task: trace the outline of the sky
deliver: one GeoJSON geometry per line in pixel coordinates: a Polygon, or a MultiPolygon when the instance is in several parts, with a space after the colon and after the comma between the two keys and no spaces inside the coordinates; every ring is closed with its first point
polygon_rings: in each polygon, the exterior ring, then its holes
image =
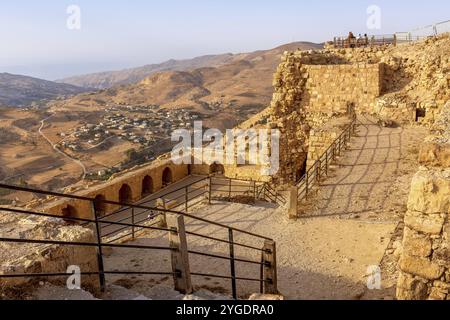
{"type": "Polygon", "coordinates": [[[389,34],[401,31],[407,31],[434,23],[450,19],[450,0],[313,0],[149,0],[0,0],[0,71],[27,75],[52,80],[74,75],[133,67],[162,62],[171,59],[184,59],[209,54],[248,52],[271,48],[294,41],[308,41],[320,43],[348,33],[389,34]],[[366,12],[371,5],[376,5],[380,10],[380,29],[369,29],[366,22],[373,17],[374,12],[366,12]],[[79,20],[73,11],[67,13],[68,7],[73,5],[80,9],[79,20]]]}

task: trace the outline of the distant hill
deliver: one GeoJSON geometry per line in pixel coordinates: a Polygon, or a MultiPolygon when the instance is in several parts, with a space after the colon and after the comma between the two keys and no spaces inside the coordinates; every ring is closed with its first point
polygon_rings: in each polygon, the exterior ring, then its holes
{"type": "MultiPolygon", "coordinates": [[[[148,67],[139,68],[112,73],[104,73],[108,78],[108,84],[115,77],[121,81],[133,81],[140,78],[139,82],[114,87],[94,93],[82,94],[63,102],[68,107],[81,107],[104,106],[108,104],[132,104],[137,105],[156,104],[169,108],[188,108],[195,109],[200,112],[214,113],[224,109],[224,107],[231,107],[231,112],[238,107],[245,114],[245,108],[260,109],[269,103],[273,92],[272,83],[272,77],[280,61],[283,51],[299,49],[305,50],[322,48],[322,45],[302,42],[297,42],[278,47],[273,49],[241,54],[214,56],[208,56],[209,66],[206,62],[205,57],[181,62],[173,62],[172,66],[182,66],[187,69],[189,65],[203,65],[207,66],[186,70],[172,70],[160,72],[151,71],[149,75],[144,76],[144,70],[149,71],[148,67]]],[[[82,77],[78,77],[78,84],[97,85],[90,81],[95,78],[100,79],[100,74],[84,76],[86,82],[82,82],[82,77]]]]}
{"type": "MultiPolygon", "coordinates": [[[[155,73],[167,71],[190,71],[196,69],[207,67],[218,67],[235,62],[237,59],[241,59],[246,55],[253,55],[251,54],[233,54],[229,53],[218,55],[208,55],[185,60],[171,60],[158,64],[146,65],[146,66],[118,71],[103,72],[71,77],[59,80],[57,82],[70,84],[82,87],[105,89],[120,85],[125,85],[138,82],[155,73]]],[[[321,45],[305,42],[296,42],[279,48],[286,47],[286,50],[297,47],[301,49],[313,49],[323,47],[321,45]]],[[[252,54],[263,53],[259,51],[252,54]]]]}
{"type": "Polygon", "coordinates": [[[88,91],[88,89],[68,84],[63,84],[25,76],[6,73],[0,73],[0,105],[16,107],[14,106],[26,106],[36,101],[47,100],[74,95],[88,91]]]}

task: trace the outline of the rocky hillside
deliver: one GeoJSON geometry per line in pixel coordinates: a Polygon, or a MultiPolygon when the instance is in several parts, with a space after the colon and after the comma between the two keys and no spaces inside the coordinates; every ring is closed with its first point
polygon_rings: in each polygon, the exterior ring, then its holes
{"type": "MultiPolygon", "coordinates": [[[[131,84],[138,82],[155,73],[167,71],[187,71],[207,67],[217,67],[225,65],[244,58],[247,54],[234,54],[229,53],[218,55],[209,55],[183,60],[171,60],[158,64],[153,64],[140,67],[117,71],[103,72],[71,77],[59,80],[57,82],[65,83],[83,87],[102,89],[110,88],[115,86],[131,84]]],[[[320,45],[306,42],[298,42],[287,46],[290,47],[296,47],[304,49],[316,48],[320,45]]]]}
{"type": "Polygon", "coordinates": [[[58,97],[78,94],[87,91],[87,89],[67,84],[63,84],[25,76],[9,74],[10,73],[0,73],[0,106],[25,106],[36,101],[54,99],[58,97]]]}
{"type": "Polygon", "coordinates": [[[87,77],[84,83],[80,77],[75,83],[101,86],[118,82],[130,82],[142,77],[139,82],[107,89],[94,94],[82,94],[64,102],[65,106],[100,106],[108,104],[156,104],[170,108],[176,107],[191,108],[201,112],[227,107],[251,108],[261,108],[269,103],[272,93],[272,77],[283,51],[300,49],[304,50],[321,48],[322,45],[310,43],[299,42],[286,45],[269,50],[234,55],[210,56],[207,60],[211,63],[207,66],[183,71],[176,68],[182,65],[184,69],[189,65],[207,64],[205,58],[199,58],[186,62],[173,62],[172,64],[176,70],[155,73],[151,72],[145,77],[143,71],[146,67],[140,70],[129,71],[107,74],[103,85],[90,82],[87,77]],[[121,76],[112,81],[113,74],[121,76]]]}
{"type": "Polygon", "coordinates": [[[206,67],[208,66],[213,67],[226,63],[232,59],[233,55],[231,54],[225,54],[221,55],[209,55],[187,60],[169,60],[160,64],[153,64],[140,67],[116,71],[103,72],[77,76],[67,78],[56,81],[83,87],[90,87],[98,89],[105,89],[121,85],[125,85],[135,83],[140,81],[152,74],[165,71],[183,71],[191,69],[206,67]]]}

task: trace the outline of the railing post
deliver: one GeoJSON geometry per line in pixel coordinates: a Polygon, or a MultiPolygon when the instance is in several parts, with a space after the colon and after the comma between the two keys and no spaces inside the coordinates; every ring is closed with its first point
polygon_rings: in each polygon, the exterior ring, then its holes
{"type": "Polygon", "coordinates": [[[104,265],[103,258],[102,245],[100,225],[96,210],[95,211],[95,206],[93,201],[91,201],[91,206],[92,210],[93,218],[95,221],[95,227],[94,232],[96,237],[97,243],[96,252],[97,250],[97,259],[98,265],[99,279],[100,289],[103,293],[105,290],[105,282],[104,265]]]}
{"type": "Polygon", "coordinates": [[[338,140],[338,156],[341,156],[342,140],[342,136],[340,136],[338,140]]]}
{"type": "Polygon", "coordinates": [[[326,150],[325,159],[325,175],[328,176],[328,167],[329,163],[328,165],[329,159],[328,160],[329,153],[329,149],[326,150]]]}
{"type": "Polygon", "coordinates": [[[322,164],[320,158],[318,161],[317,159],[316,166],[316,181],[319,182],[320,182],[321,176],[321,166],[322,164]]]}
{"type": "Polygon", "coordinates": [[[230,177],[229,182],[229,198],[228,196],[229,200],[230,201],[231,201],[232,187],[232,181],[230,177]]]}
{"type": "Polygon", "coordinates": [[[136,208],[132,207],[132,214],[131,218],[132,230],[132,238],[134,241],[135,237],[135,209],[136,208]]]}
{"type": "Polygon", "coordinates": [[[298,187],[296,186],[294,186],[289,189],[288,210],[288,215],[289,219],[296,219],[298,216],[298,187]]]}
{"type": "Polygon", "coordinates": [[[167,218],[165,210],[167,209],[166,207],[166,203],[164,198],[158,198],[156,201],[156,207],[163,210],[163,211],[162,215],[161,212],[159,215],[161,218],[160,224],[165,227],[167,227],[167,218]]]}
{"type": "Polygon", "coordinates": [[[273,241],[266,240],[264,244],[263,252],[264,270],[264,294],[278,294],[277,285],[277,276],[276,253],[276,243],[273,241]]]}
{"type": "Polygon", "coordinates": [[[253,191],[255,203],[257,200],[257,192],[256,185],[256,181],[253,181],[253,191]]]}
{"type": "Polygon", "coordinates": [[[229,240],[230,264],[231,279],[232,293],[233,299],[237,299],[236,278],[235,265],[234,246],[234,242],[233,231],[230,227],[228,230],[229,234],[229,240]]]}
{"type": "Polygon", "coordinates": [[[169,238],[171,250],[171,259],[174,283],[175,290],[185,294],[189,294],[193,292],[190,270],[186,235],[185,230],[184,219],[182,215],[167,214],[166,219],[168,227],[171,231],[169,233],[169,238]]]}
{"type": "Polygon", "coordinates": [[[306,178],[305,183],[305,199],[308,200],[309,188],[309,171],[307,171],[305,178],[306,178]]]}
{"type": "Polygon", "coordinates": [[[212,179],[213,178],[209,177],[208,182],[208,204],[211,205],[212,195],[212,179]]]}
{"type": "Polygon", "coordinates": [[[189,206],[188,205],[189,199],[188,188],[190,187],[186,187],[185,190],[185,212],[188,213],[189,206]]]}

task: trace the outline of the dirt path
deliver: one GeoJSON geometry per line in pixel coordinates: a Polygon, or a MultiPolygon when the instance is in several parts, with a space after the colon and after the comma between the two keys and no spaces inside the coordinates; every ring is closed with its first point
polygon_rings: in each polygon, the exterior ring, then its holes
{"type": "Polygon", "coordinates": [[[360,117],[357,135],[351,142],[351,146],[339,160],[333,171],[326,180],[320,184],[320,188],[314,196],[301,208],[305,216],[325,216],[343,218],[367,219],[373,221],[387,221],[398,222],[405,212],[406,201],[409,191],[409,185],[412,175],[417,171],[417,151],[415,147],[425,134],[426,130],[422,128],[386,128],[378,126],[371,117],[360,117]]]}

